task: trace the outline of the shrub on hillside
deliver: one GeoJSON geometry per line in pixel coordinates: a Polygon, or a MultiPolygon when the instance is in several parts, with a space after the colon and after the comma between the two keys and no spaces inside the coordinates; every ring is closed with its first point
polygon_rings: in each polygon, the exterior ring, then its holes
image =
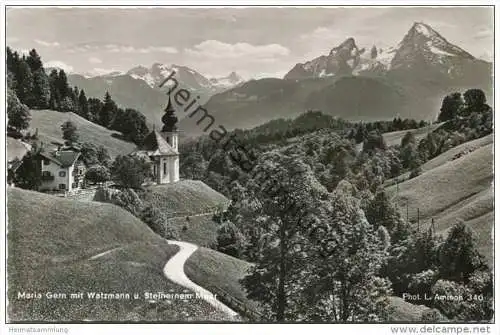
{"type": "Polygon", "coordinates": [[[110,173],[108,169],[104,166],[100,165],[94,165],[88,169],[85,175],[85,179],[93,183],[103,183],[110,180],[110,173]]]}
{"type": "Polygon", "coordinates": [[[438,310],[434,308],[433,309],[424,311],[421,316],[420,321],[428,323],[443,322],[448,320],[445,316],[441,314],[439,310],[438,310]]]}
{"type": "Polygon", "coordinates": [[[469,282],[469,277],[477,270],[485,270],[487,267],[483,256],[478,251],[475,246],[471,229],[466,226],[464,222],[460,222],[453,226],[439,252],[440,267],[440,271],[442,278],[467,283],[469,282]]]}
{"type": "Polygon", "coordinates": [[[169,239],[177,239],[179,235],[177,230],[175,228],[168,224],[168,220],[166,216],[156,207],[152,205],[147,205],[142,211],[140,215],[140,219],[150,227],[154,232],[163,237],[169,239]]]}
{"type": "Polygon", "coordinates": [[[125,209],[140,219],[141,212],[144,205],[140,198],[134,190],[130,189],[123,189],[122,191],[115,193],[111,194],[111,203],[119,206],[125,209]]]}
{"type": "Polygon", "coordinates": [[[219,226],[217,230],[217,250],[224,253],[239,258],[242,251],[244,243],[244,238],[242,234],[238,228],[231,221],[226,221],[219,226]]]}
{"type": "Polygon", "coordinates": [[[132,188],[140,188],[145,181],[151,174],[150,163],[141,157],[131,156],[123,156],[119,155],[115,160],[112,165],[111,169],[112,177],[114,181],[122,186],[132,188]]]}

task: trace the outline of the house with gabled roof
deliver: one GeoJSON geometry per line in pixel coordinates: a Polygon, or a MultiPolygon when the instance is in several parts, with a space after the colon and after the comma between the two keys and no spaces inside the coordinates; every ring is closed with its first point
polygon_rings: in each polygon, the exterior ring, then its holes
{"type": "Polygon", "coordinates": [[[177,117],[174,115],[175,111],[169,98],[167,107],[165,109],[165,114],[162,118],[164,125],[160,133],[154,129],[146,136],[138,150],[133,152],[132,155],[142,157],[152,163],[152,181],[157,184],[162,184],[173,183],[179,181],[179,159],[178,144],[177,117]]]}
{"type": "Polygon", "coordinates": [[[81,153],[73,148],[63,148],[48,152],[40,151],[41,164],[40,162],[42,183],[39,188],[40,191],[47,191],[70,192],[80,189],[84,186],[84,178],[86,170],[85,165],[81,157],[81,153]]]}

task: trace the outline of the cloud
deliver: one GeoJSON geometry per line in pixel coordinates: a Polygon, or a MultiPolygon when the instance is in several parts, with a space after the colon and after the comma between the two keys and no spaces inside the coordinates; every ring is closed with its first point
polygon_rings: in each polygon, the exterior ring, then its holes
{"type": "Polygon", "coordinates": [[[91,57],[87,60],[91,63],[94,64],[98,64],[102,63],[102,60],[96,57],[91,57]]]}
{"type": "Polygon", "coordinates": [[[178,53],[178,51],[175,47],[165,46],[152,46],[136,48],[137,47],[130,46],[111,44],[109,44],[104,47],[110,52],[117,53],[137,53],[146,54],[156,52],[174,54],[178,53]]]}
{"type": "Polygon", "coordinates": [[[169,46],[159,46],[137,47],[126,45],[111,43],[105,44],[97,43],[99,44],[91,43],[86,44],[82,44],[71,46],[65,50],[69,53],[83,53],[91,51],[98,51],[116,53],[128,53],[147,54],[156,52],[159,53],[164,53],[175,54],[179,52],[175,47],[169,46]]]}
{"type": "Polygon", "coordinates": [[[69,73],[73,71],[73,66],[67,64],[61,61],[57,60],[53,60],[51,61],[45,62],[44,65],[45,68],[57,68],[62,69],[66,72],[69,73]]]}
{"type": "Polygon", "coordinates": [[[484,28],[477,33],[473,36],[477,39],[493,38],[493,31],[492,29],[488,29],[484,28]]]}
{"type": "Polygon", "coordinates": [[[37,39],[33,40],[38,44],[47,47],[58,47],[61,45],[57,42],[49,42],[37,39]]]}
{"type": "Polygon", "coordinates": [[[250,57],[260,59],[266,59],[287,56],[290,54],[290,50],[279,44],[255,45],[243,42],[232,44],[221,42],[217,40],[206,40],[196,45],[192,48],[187,48],[185,51],[188,55],[202,58],[221,59],[226,59],[245,58],[250,57]]]}

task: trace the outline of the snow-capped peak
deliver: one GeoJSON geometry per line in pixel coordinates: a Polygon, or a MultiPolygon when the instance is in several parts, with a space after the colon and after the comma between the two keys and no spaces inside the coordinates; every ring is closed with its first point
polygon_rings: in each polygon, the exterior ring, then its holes
{"type": "Polygon", "coordinates": [[[225,77],[213,78],[210,79],[210,83],[216,87],[220,89],[228,89],[239,85],[244,82],[244,79],[239,75],[235,72],[234,71],[229,74],[229,75],[225,77]]]}
{"type": "Polygon", "coordinates": [[[419,33],[429,38],[431,38],[436,35],[436,33],[431,27],[426,24],[422,22],[415,22],[412,28],[413,29],[417,31],[419,33]]]}

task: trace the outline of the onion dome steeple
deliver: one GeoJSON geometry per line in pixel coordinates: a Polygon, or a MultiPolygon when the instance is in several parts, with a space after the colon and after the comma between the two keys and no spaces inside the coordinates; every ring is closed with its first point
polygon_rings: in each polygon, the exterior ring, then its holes
{"type": "Polygon", "coordinates": [[[165,113],[162,117],[162,119],[161,119],[164,124],[162,130],[162,132],[173,132],[177,130],[177,123],[178,119],[175,115],[175,111],[172,105],[170,96],[169,94],[167,107],[164,109],[165,113]]]}

